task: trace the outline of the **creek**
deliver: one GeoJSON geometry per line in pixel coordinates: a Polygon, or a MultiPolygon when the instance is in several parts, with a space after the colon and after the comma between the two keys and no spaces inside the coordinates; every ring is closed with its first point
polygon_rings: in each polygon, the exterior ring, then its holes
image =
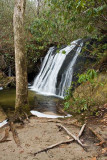
{"type": "MultiPolygon", "coordinates": [[[[56,97],[50,96],[46,96],[38,94],[36,92],[29,90],[28,89],[29,100],[30,107],[31,111],[32,109],[40,112],[52,114],[59,114],[59,111],[57,107],[58,102],[62,100],[56,97]]],[[[5,90],[1,90],[0,93],[0,104],[5,112],[8,114],[14,111],[15,101],[15,89],[3,89],[5,90]]]]}
{"type": "MultiPolygon", "coordinates": [[[[74,66],[81,51],[83,44],[83,40],[78,40],[74,41],[68,45],[69,46],[63,47],[58,52],[58,49],[54,47],[51,47],[45,57],[42,64],[41,69],[39,73],[35,78],[32,86],[29,86],[29,102],[32,115],[33,114],[40,117],[55,118],[59,118],[56,116],[61,116],[59,110],[57,106],[58,106],[59,101],[66,96],[66,92],[67,90],[70,86],[73,78],[74,66]]],[[[15,89],[6,89],[0,91],[0,104],[5,112],[9,114],[14,111],[15,101],[15,89]]],[[[11,70],[9,70],[9,75],[11,75],[11,70]]],[[[69,116],[71,115],[66,115],[69,116]]]]}

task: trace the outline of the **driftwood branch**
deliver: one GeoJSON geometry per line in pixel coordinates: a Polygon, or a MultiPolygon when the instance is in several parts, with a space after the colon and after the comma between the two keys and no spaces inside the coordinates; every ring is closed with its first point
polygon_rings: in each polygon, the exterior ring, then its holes
{"type": "MultiPolygon", "coordinates": [[[[78,135],[79,136],[77,137],[76,136],[74,140],[74,138],[66,141],[62,141],[47,147],[47,148],[41,150],[34,153],[34,157],[35,156],[39,153],[43,152],[47,152],[49,150],[59,146],[62,144],[68,144],[74,141],[75,139],[79,139],[80,138],[77,138],[81,136],[83,132],[86,125],[84,124],[81,129],[78,135]]],[[[68,130],[68,132],[71,137],[71,134],[68,130]]],[[[62,125],[61,124],[61,126],[62,126],[62,125]]]]}
{"type": "Polygon", "coordinates": [[[86,124],[84,124],[81,128],[81,129],[78,135],[78,138],[80,138],[86,126],[86,124]]]}
{"type": "Polygon", "coordinates": [[[86,146],[83,144],[82,143],[79,139],[79,135],[80,137],[83,131],[84,127],[83,126],[79,133],[78,137],[77,137],[70,132],[69,131],[69,130],[64,127],[64,126],[60,124],[61,125],[56,125],[59,127],[65,130],[69,136],[70,136],[76,141],[84,148],[86,146]]]}
{"type": "Polygon", "coordinates": [[[58,143],[52,145],[46,148],[41,150],[34,153],[34,157],[35,156],[39,153],[43,152],[47,152],[49,150],[59,146],[59,145],[64,144],[68,144],[74,141],[74,139],[69,139],[71,140],[63,141],[62,141],[58,143]]]}

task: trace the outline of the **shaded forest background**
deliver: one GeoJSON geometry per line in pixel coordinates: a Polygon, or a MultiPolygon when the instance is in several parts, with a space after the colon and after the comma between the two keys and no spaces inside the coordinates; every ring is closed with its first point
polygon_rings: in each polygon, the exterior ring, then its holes
{"type": "MultiPolygon", "coordinates": [[[[58,47],[67,44],[76,39],[90,37],[95,39],[98,41],[102,41],[106,37],[107,33],[107,4],[106,0],[105,1],[97,0],[99,1],[93,0],[86,1],[84,0],[76,0],[75,3],[71,0],[65,0],[67,1],[59,0],[60,1],[54,0],[46,0],[48,1],[39,0],[31,1],[27,0],[26,8],[25,21],[26,50],[27,54],[28,64],[28,73],[37,72],[39,67],[40,61],[40,57],[43,57],[50,46],[55,45],[58,47]]],[[[8,67],[11,66],[13,75],[15,75],[14,66],[14,55],[13,32],[13,16],[14,4],[14,0],[8,1],[10,0],[0,0],[0,31],[1,29],[0,36],[0,55],[4,61],[3,65],[0,65],[1,70],[5,70],[5,73],[8,74],[8,67]]],[[[97,56],[100,60],[106,54],[104,51],[107,47],[105,43],[98,46],[93,46],[93,50],[92,54],[97,56]]]]}

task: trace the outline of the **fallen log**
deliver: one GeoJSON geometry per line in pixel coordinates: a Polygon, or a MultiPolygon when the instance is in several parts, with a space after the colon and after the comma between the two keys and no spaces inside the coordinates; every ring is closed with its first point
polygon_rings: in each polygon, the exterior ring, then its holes
{"type": "MultiPolygon", "coordinates": [[[[62,141],[47,147],[47,148],[41,150],[34,153],[34,157],[35,156],[40,153],[43,152],[47,152],[49,150],[59,146],[62,144],[68,144],[74,141],[76,139],[69,139],[71,140],[63,141],[62,141]]],[[[77,140],[79,136],[80,137],[82,134],[86,125],[84,124],[81,129],[77,137],[76,138],[77,140]]]]}

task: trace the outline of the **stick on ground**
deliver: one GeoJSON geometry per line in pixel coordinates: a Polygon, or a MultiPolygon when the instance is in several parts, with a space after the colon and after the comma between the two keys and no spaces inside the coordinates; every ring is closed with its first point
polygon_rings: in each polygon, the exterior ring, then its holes
{"type": "MultiPolygon", "coordinates": [[[[47,148],[41,150],[34,153],[34,157],[35,156],[39,153],[43,152],[47,152],[49,150],[59,146],[62,144],[68,144],[74,141],[76,139],[69,139],[71,140],[63,141],[62,141],[47,147],[47,148]]],[[[76,137],[77,140],[79,136],[80,137],[82,134],[86,125],[84,124],[81,129],[78,135],[78,137],[76,137]]]]}
{"type": "Polygon", "coordinates": [[[86,125],[83,126],[79,133],[78,137],[77,137],[70,132],[69,131],[69,130],[62,125],[60,124],[57,125],[57,126],[65,130],[69,136],[70,136],[76,141],[84,148],[86,146],[83,144],[82,143],[79,139],[79,138],[81,135],[83,131],[83,130],[85,127],[84,126],[86,125]]]}
{"type": "Polygon", "coordinates": [[[64,144],[68,144],[74,141],[74,139],[69,139],[71,140],[63,141],[59,142],[48,147],[39,151],[35,152],[34,155],[35,156],[39,153],[43,152],[47,152],[49,150],[59,146],[59,145],[64,144]]]}

